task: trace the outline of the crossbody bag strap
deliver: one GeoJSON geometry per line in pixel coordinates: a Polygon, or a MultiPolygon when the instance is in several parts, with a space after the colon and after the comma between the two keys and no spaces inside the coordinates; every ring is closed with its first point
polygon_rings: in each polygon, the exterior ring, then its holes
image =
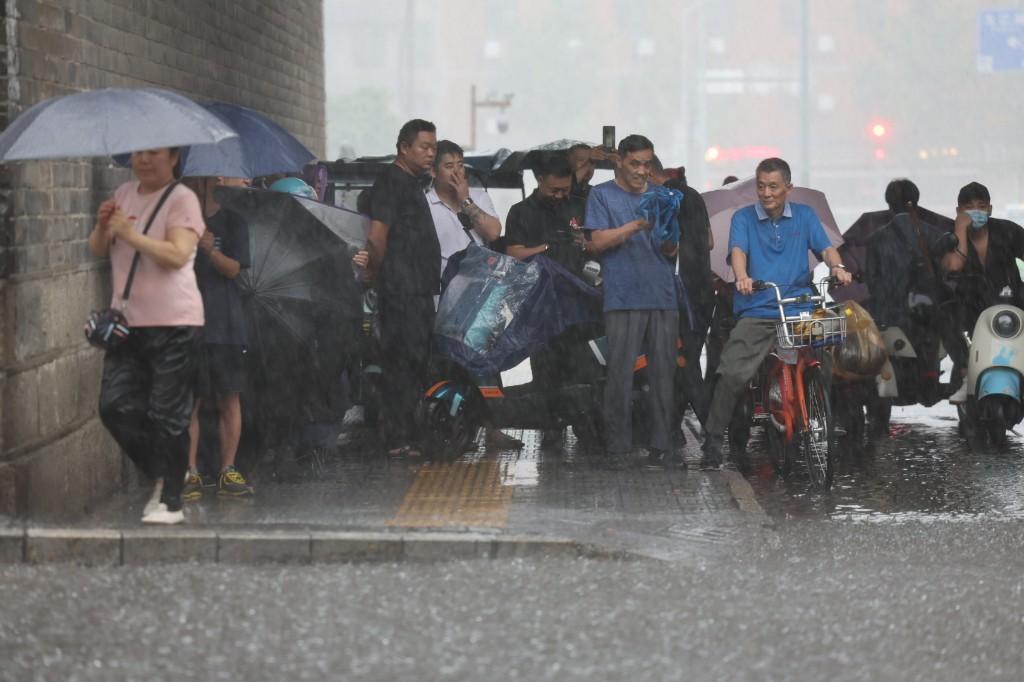
{"type": "MultiPolygon", "coordinates": [[[[146,235],[154,221],[156,216],[159,212],[167,199],[179,183],[175,181],[166,189],[149,217],[145,226],[141,234],[146,235]]],[[[133,281],[141,256],[140,252],[136,249],[128,275],[122,297],[122,302],[127,301],[129,296],[133,281]]]]}

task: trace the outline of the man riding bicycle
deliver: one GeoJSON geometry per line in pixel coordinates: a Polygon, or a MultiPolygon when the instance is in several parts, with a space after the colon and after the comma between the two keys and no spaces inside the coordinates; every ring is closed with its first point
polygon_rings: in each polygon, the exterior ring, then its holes
{"type": "MultiPolygon", "coordinates": [[[[754,292],[754,279],[770,281],[796,289],[810,287],[811,277],[807,255],[808,249],[820,255],[840,284],[848,284],[852,279],[842,263],[837,249],[832,246],[816,214],[809,206],[789,202],[787,198],[792,188],[790,166],[780,158],[770,158],[759,162],[756,171],[758,203],[737,211],[732,218],[729,243],[730,263],[735,276],[734,314],[738,320],[723,350],[708,419],[701,467],[713,470],[721,468],[723,435],[740,393],[749,382],[775,343],[779,315],[774,290],[754,292]]],[[[799,312],[798,306],[791,306],[787,314],[799,312]]]]}

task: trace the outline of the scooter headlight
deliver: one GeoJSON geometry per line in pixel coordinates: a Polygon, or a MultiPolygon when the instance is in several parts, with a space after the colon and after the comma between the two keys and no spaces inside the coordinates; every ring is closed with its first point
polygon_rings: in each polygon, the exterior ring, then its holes
{"type": "Polygon", "coordinates": [[[993,330],[996,335],[1003,338],[1011,338],[1016,336],[1021,330],[1021,319],[1016,313],[1009,311],[1002,311],[993,318],[992,325],[993,330]]]}

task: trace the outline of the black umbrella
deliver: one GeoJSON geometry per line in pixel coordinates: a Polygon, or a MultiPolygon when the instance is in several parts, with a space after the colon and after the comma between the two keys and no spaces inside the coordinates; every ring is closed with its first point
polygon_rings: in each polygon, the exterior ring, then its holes
{"type": "Polygon", "coordinates": [[[259,412],[295,415],[323,405],[319,397],[329,395],[338,383],[346,354],[353,346],[362,314],[362,286],[355,275],[350,258],[365,245],[370,221],[360,214],[288,194],[264,190],[221,188],[215,190],[219,203],[244,217],[248,226],[251,266],[237,278],[248,323],[252,398],[259,412]]]}

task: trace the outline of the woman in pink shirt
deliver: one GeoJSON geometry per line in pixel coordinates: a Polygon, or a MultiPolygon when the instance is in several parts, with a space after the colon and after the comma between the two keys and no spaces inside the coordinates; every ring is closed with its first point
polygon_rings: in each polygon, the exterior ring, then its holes
{"type": "Polygon", "coordinates": [[[178,150],[165,148],[132,153],[132,169],[137,180],[123,184],[98,208],[96,225],[89,237],[89,247],[96,256],[111,259],[113,290],[111,307],[122,309],[132,330],[126,342],[105,354],[99,404],[100,419],[129,457],[147,474],[157,480],[156,489],[142,516],[145,523],[173,524],[183,522],[182,493],[187,465],[196,339],[204,321],[203,305],[193,268],[196,246],[205,229],[198,199],[192,191],[174,182],[179,156],[178,150]],[[141,254],[127,302],[121,299],[135,253],[141,254]],[[145,236],[142,232],[166,192],[168,193],[145,236]]]}

